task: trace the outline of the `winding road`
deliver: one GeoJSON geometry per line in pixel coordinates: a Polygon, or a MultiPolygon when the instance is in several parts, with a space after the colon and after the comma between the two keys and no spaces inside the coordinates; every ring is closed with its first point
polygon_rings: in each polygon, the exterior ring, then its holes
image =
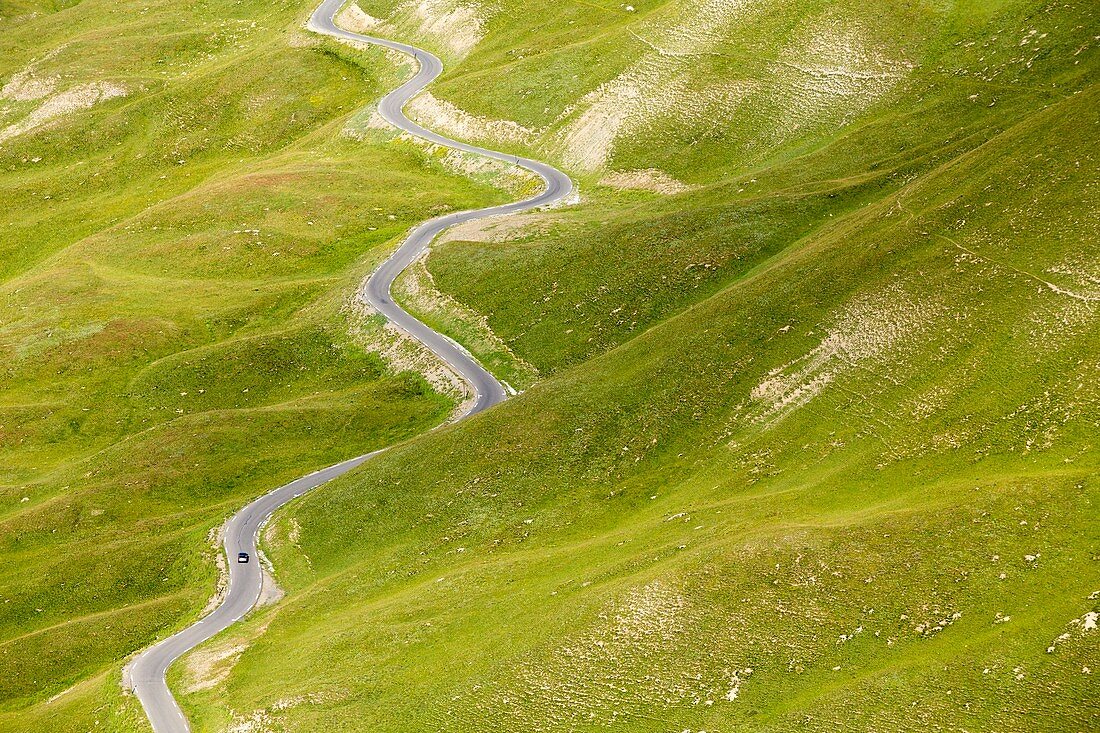
{"type": "MultiPolygon", "coordinates": [[[[329,36],[387,47],[413,56],[420,63],[416,75],[381,100],[378,111],[389,123],[415,136],[437,144],[514,164],[540,175],[546,188],[533,198],[494,207],[448,214],[428,221],[415,228],[397,250],[362,285],[359,296],[404,331],[421,342],[469,383],[476,397],[459,419],[479,412],[506,399],[506,389],[461,346],[417,320],[394,302],[390,290],[396,277],[426,251],[433,239],[447,227],[476,219],[524,211],[558,202],[572,192],[572,179],[556,169],[541,162],[473,146],[444,137],[413,122],[403,112],[404,105],[443,72],[442,62],[434,55],[410,45],[349,32],[335,26],[334,16],[346,0],[324,0],[306,24],[311,31],[329,36]]],[[[224,547],[229,563],[229,583],[226,597],[216,609],[201,620],[142,652],[127,668],[128,685],[138,697],[156,733],[186,733],[191,728],[166,683],[166,672],[171,664],[192,649],[233,624],[257,604],[262,586],[262,569],[256,558],[244,565],[234,561],[238,552],[247,552],[254,559],[259,530],[276,510],[304,493],[356,467],[383,451],[374,451],[319,470],[263,495],[240,510],[224,526],[224,547]]]]}

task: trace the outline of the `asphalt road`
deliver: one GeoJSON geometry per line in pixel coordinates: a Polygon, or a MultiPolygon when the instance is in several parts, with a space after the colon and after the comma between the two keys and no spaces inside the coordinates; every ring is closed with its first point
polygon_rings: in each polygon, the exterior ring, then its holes
{"type": "MultiPolygon", "coordinates": [[[[451,140],[414,123],[403,114],[403,106],[442,72],[443,66],[437,57],[413,46],[348,32],[335,26],[332,18],[345,0],[323,0],[306,25],[313,32],[387,47],[414,56],[420,63],[416,75],[381,100],[378,110],[383,117],[398,128],[434,143],[516,164],[541,176],[546,188],[534,197],[514,203],[472,211],[456,212],[428,221],[414,229],[400,247],[364,282],[359,295],[403,330],[420,341],[461,375],[474,391],[475,399],[461,417],[465,418],[504,400],[508,396],[502,384],[457,343],[424,325],[393,302],[390,291],[394,279],[425,251],[435,237],[444,229],[466,221],[527,210],[557,202],[573,191],[570,178],[547,164],[451,140]]],[[[381,452],[375,451],[306,475],[251,502],[231,518],[224,527],[224,547],[229,563],[229,587],[224,602],[202,620],[147,649],[128,666],[128,683],[138,697],[156,733],[186,733],[191,728],[166,684],[165,674],[169,666],[182,655],[236,622],[257,604],[261,591],[262,575],[256,552],[257,534],[273,512],[300,495],[352,469],[381,452]],[[248,552],[252,560],[246,564],[236,563],[237,552],[248,552]]]]}

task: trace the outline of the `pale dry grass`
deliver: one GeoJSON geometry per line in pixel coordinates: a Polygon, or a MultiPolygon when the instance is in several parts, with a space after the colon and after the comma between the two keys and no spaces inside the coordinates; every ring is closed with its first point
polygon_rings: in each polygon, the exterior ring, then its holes
{"type": "Polygon", "coordinates": [[[245,633],[238,633],[206,643],[183,657],[182,666],[182,690],[186,694],[215,688],[227,679],[243,653],[248,649],[249,645],[265,633],[273,616],[245,633]]]}
{"type": "Polygon", "coordinates": [[[437,245],[452,241],[502,243],[534,236],[541,236],[548,232],[553,225],[560,221],[560,217],[540,212],[526,212],[511,215],[487,217],[462,223],[444,231],[436,241],[437,245]]]}
{"type": "Polygon", "coordinates": [[[893,57],[884,50],[873,47],[867,40],[865,30],[850,20],[825,14],[807,23],[782,50],[771,69],[771,92],[778,107],[770,137],[760,142],[776,145],[803,131],[822,124],[843,125],[884,97],[913,69],[912,64],[893,57]]]}

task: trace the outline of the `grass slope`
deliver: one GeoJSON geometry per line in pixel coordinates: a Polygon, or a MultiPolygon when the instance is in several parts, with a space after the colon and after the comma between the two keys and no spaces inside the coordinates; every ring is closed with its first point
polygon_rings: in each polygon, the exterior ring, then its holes
{"type": "MultiPolygon", "coordinates": [[[[527,390],[493,412],[416,439],[287,509],[264,536],[288,596],[200,650],[171,673],[196,730],[928,730],[1091,730],[1100,716],[1097,416],[1100,408],[1097,18],[1091,4],[1016,0],[933,3],[663,1],[475,4],[362,0],[383,31],[439,50],[449,69],[419,113],[474,140],[559,161],[581,181],[582,204],[440,246],[426,264],[439,297],[466,315],[425,314],[527,390]]],[[[397,78],[387,57],[328,45],[307,49],[294,26],[310,7],[272,5],[109,6],[87,0],[66,9],[3,5],[4,80],[67,40],[72,44],[35,66],[35,78],[57,75],[56,89],[112,81],[128,92],[0,145],[0,185],[12,199],[5,244],[3,450],[3,553],[0,653],[11,666],[0,710],[4,730],[148,729],[116,684],[120,657],[196,614],[212,585],[205,533],[247,497],[325,461],[424,430],[449,408],[412,375],[393,376],[345,335],[356,325],[343,307],[357,280],[408,225],[433,211],[500,200],[505,194],[443,173],[435,157],[373,132],[354,142],[338,134],[351,112],[397,78]]],[[[8,99],[0,126],[26,120],[42,101],[8,99]]]]}
{"type": "MultiPolygon", "coordinates": [[[[175,672],[198,730],[527,730],[1089,730],[1098,721],[1098,465],[1098,248],[1095,8],[1025,2],[954,4],[753,4],[750,24],[735,3],[561,4],[532,15],[519,3],[498,3],[479,42],[434,93],[479,116],[508,118],[540,130],[536,144],[575,170],[587,200],[573,210],[532,218],[536,232],[445,245],[427,263],[441,291],[482,314],[506,346],[545,376],[524,394],[488,414],[417,440],[288,509],[266,539],[290,595],[208,649],[214,667],[193,664],[175,672]],[[654,114],[632,114],[595,168],[569,148],[570,132],[625,72],[654,114]],[[823,34],[888,76],[888,88],[818,87],[768,74],[770,69],[802,66],[823,34]],[[689,119],[651,95],[655,76],[708,100],[721,78],[753,82],[747,96],[722,97],[726,116],[689,119]],[[600,185],[609,171],[659,169],[697,187],[669,197],[600,185]],[[664,66],[641,40],[657,27],[700,64],[664,66]],[[698,43],[699,17],[720,25],[713,43],[698,43]]],[[[408,6],[362,3],[367,12],[407,29],[408,6]]],[[[868,67],[832,64],[837,76],[858,80],[868,67]]],[[[437,34],[409,35],[447,52],[437,34]]]]}
{"type": "Polygon", "coordinates": [[[144,723],[135,702],[121,697],[118,673],[126,656],[195,618],[214,590],[212,530],[247,500],[315,468],[421,433],[446,418],[453,400],[433,391],[420,375],[390,369],[354,335],[365,328],[348,302],[359,281],[413,224],[438,211],[503,201],[504,193],[450,174],[416,146],[354,140],[340,131],[366,97],[394,84],[399,72],[380,54],[311,40],[297,28],[304,8],[294,3],[121,3],[87,0],[53,7],[0,6],[0,198],[0,356],[0,726],[4,730],[114,730],[144,723]]]}

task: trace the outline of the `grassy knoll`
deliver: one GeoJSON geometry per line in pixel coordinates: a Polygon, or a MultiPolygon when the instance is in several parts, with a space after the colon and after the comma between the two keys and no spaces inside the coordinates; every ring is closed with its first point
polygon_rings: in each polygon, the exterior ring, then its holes
{"type": "Polygon", "coordinates": [[[501,191],[451,174],[414,146],[349,138],[341,130],[357,109],[403,74],[380,54],[312,40],[298,29],[305,7],[283,2],[120,3],[89,0],[78,3],[0,6],[0,285],[0,688],[0,730],[114,730],[143,721],[134,704],[120,695],[119,671],[126,656],[197,616],[214,589],[211,530],[249,498],[320,466],[415,435],[445,419],[453,404],[417,375],[388,367],[351,335],[361,324],[349,301],[359,281],[411,225],[438,211],[483,205],[506,198],[501,191]]]}
{"type": "MultiPolygon", "coordinates": [[[[533,146],[576,171],[587,199],[577,208],[529,217],[532,228],[448,243],[432,254],[427,267],[441,291],[486,318],[500,341],[544,376],[521,396],[469,422],[424,436],[289,508],[266,537],[289,596],[220,641],[175,674],[199,731],[246,725],[272,730],[707,730],[1089,730],[1100,717],[1098,516],[1098,210],[1095,10],[1083,3],[812,5],[740,3],[559,3],[534,16],[507,2],[486,13],[481,41],[463,53],[435,41],[457,63],[435,94],[485,119],[485,135],[522,148],[486,118],[508,118],[536,131],[533,146]],[[577,121],[630,81],[646,114],[591,118],[626,129],[595,159],[577,121]],[[677,84],[726,116],[688,118],[646,91],[677,84]],[[612,173],[654,169],[683,184],[658,193],[606,183],[612,173]],[[769,73],[779,67],[844,81],[839,88],[769,73]],[[681,54],[650,55],[656,38],[680,43],[681,54]],[[738,82],[716,98],[720,78],[738,82]]],[[[363,3],[365,11],[407,29],[406,6],[363,3]]],[[[666,179],[649,172],[643,189],[666,179]]]]}

